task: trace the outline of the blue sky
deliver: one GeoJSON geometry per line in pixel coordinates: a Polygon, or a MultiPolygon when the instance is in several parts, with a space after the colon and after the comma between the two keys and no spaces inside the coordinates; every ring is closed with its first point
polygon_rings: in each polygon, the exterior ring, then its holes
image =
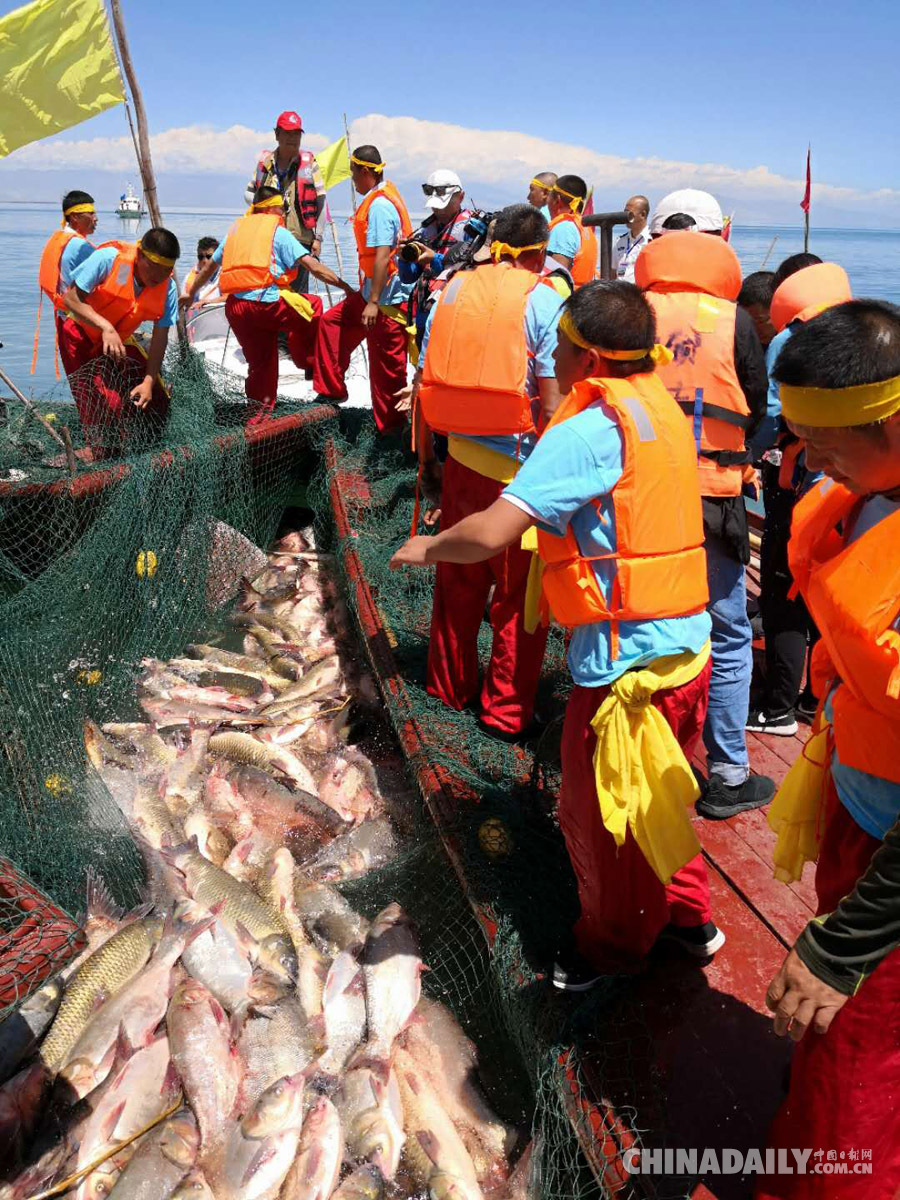
{"type": "MultiPolygon", "coordinates": [[[[814,180],[830,186],[815,211],[828,220],[900,226],[900,141],[896,125],[896,49],[900,36],[900,4],[869,0],[853,9],[835,0],[740,3],[724,0],[707,8],[660,0],[632,6],[627,18],[606,16],[606,5],[577,2],[558,7],[529,0],[492,5],[476,27],[469,8],[424,3],[400,11],[354,0],[337,5],[301,6],[158,0],[153,5],[124,0],[129,34],[154,134],[181,131],[160,149],[160,185],[173,204],[188,203],[202,190],[212,204],[235,193],[250,167],[252,133],[270,129],[275,115],[286,106],[300,110],[312,144],[339,135],[343,110],[353,119],[379,113],[383,122],[357,125],[353,132],[377,134],[389,145],[397,180],[415,182],[428,165],[456,166],[482,203],[518,197],[521,174],[544,167],[593,173],[599,196],[639,186],[657,194],[680,183],[707,184],[749,220],[786,219],[800,201],[789,183],[802,177],[807,141],[812,141],[814,180]],[[395,123],[398,117],[424,123],[416,153],[407,153],[415,126],[395,123]],[[516,142],[483,134],[503,130],[537,140],[516,142]],[[245,133],[222,144],[214,135],[236,127],[245,133]]],[[[120,191],[123,161],[103,144],[126,133],[121,109],[0,162],[0,198],[30,190],[52,198],[73,169],[59,143],[89,142],[76,162],[101,185],[120,191]]]]}

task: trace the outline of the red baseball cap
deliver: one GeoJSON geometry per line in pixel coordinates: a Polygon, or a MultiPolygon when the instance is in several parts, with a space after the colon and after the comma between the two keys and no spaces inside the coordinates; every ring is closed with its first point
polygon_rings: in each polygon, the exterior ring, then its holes
{"type": "Polygon", "coordinates": [[[289,131],[302,130],[302,120],[297,112],[288,110],[281,113],[276,122],[276,128],[289,131]]]}

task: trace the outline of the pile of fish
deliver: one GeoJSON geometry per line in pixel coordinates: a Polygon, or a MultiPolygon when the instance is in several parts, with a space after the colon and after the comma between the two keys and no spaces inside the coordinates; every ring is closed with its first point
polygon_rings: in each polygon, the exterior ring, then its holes
{"type": "Polygon", "coordinates": [[[197,644],[167,663],[147,661],[138,690],[147,722],[85,726],[86,753],[127,819],[146,862],[148,903],[127,915],[114,908],[100,880],[90,880],[85,949],[63,974],[36,992],[0,1030],[0,1158],[9,1160],[0,1200],[73,1192],[78,1199],[159,1200],[374,1200],[382,1196],[430,1195],[435,1200],[523,1195],[524,1160],[510,1176],[508,1156],[516,1135],[492,1113],[478,1087],[475,1049],[447,1008],[421,994],[422,961],[411,918],[394,902],[368,923],[333,886],[384,865],[399,849],[372,762],[346,741],[351,703],[374,688],[343,666],[339,643],[346,619],[328,573],[329,559],[298,533],[280,542],[261,575],[244,586],[232,623],[239,650],[197,644]]]}

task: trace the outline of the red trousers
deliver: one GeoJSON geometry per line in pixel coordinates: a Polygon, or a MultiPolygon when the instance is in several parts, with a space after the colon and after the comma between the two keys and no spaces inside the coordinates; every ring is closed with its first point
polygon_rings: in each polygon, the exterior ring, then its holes
{"type": "MultiPolygon", "coordinates": [[[[709,887],[705,863],[699,854],[676,873],[668,887],[660,882],[629,831],[621,848],[603,824],[598,800],[593,759],[597,740],[591,723],[610,688],[575,686],[568,702],[562,740],[562,779],[559,803],[559,820],[578,885],[581,914],[574,931],[578,952],[598,967],[631,967],[646,955],[668,922],[682,927],[702,925],[711,919],[709,887]]],[[[657,692],[651,701],[667,720],[688,760],[701,734],[706,714],[711,663],[696,678],[683,686],[657,692]]]]}
{"type": "Polygon", "coordinates": [[[301,369],[310,370],[313,364],[313,355],[322,308],[321,299],[315,295],[305,295],[315,310],[314,318],[307,320],[281,298],[275,303],[247,300],[231,295],[226,299],[226,316],[246,359],[248,371],[244,390],[252,409],[247,425],[259,424],[271,414],[276,403],[279,373],[278,334],[286,333],[289,353],[294,364],[301,369]]]}
{"type": "Polygon", "coordinates": [[[365,339],[368,350],[370,389],[374,419],[378,433],[386,433],[404,427],[406,419],[405,414],[397,412],[395,394],[407,385],[407,338],[406,326],[380,312],[374,325],[368,330],[363,326],[361,318],[366,302],[360,293],[353,293],[324,313],[320,322],[315,354],[314,387],[319,395],[341,399],[348,397],[344,378],[353,352],[365,339]]]}
{"type": "Polygon", "coordinates": [[[130,399],[130,391],[142,381],[146,373],[146,356],[136,345],[126,344],[126,359],[122,362],[103,354],[101,346],[90,338],[84,327],[69,318],[58,322],[58,341],[60,357],[67,375],[79,415],[85,442],[90,448],[94,459],[119,456],[128,449],[140,449],[140,444],[158,433],[168,415],[169,395],[158,379],[154,386],[150,406],[144,411],[135,409],[130,399]]]}
{"type": "MultiPolygon", "coordinates": [[[[481,715],[483,722],[503,732],[518,734],[532,722],[535,695],[546,646],[547,629],[540,627],[533,635],[525,632],[523,615],[526,586],[532,555],[516,545],[485,562],[473,564],[441,563],[437,565],[428,659],[427,690],[452,709],[461,710],[479,694],[478,634],[490,592],[494,588],[490,611],[493,640],[491,654],[481,690],[481,715]]],[[[440,527],[447,529],[465,517],[488,507],[499,497],[505,485],[480,474],[448,457],[444,469],[440,527]]]]}
{"type": "MultiPolygon", "coordinates": [[[[824,1036],[808,1031],[794,1051],[788,1095],[772,1125],[768,1145],[774,1148],[797,1148],[824,1152],[809,1163],[826,1162],[829,1151],[835,1151],[837,1163],[860,1163],[859,1150],[871,1151],[872,1175],[815,1174],[767,1177],[756,1192],[757,1200],[887,1200],[900,1195],[900,948],[893,950],[841,1010],[824,1036]]],[[[854,887],[882,842],[865,833],[843,806],[829,780],[828,810],[816,873],[818,915],[831,912],[854,887]]]]}

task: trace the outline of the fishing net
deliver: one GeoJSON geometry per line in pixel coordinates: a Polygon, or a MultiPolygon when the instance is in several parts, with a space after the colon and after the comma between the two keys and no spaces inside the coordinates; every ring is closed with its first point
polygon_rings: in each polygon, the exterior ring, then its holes
{"type": "MultiPolygon", "coordinates": [[[[427,960],[439,970],[443,995],[464,1022],[482,1027],[481,1045],[492,1045],[495,1072],[513,1092],[524,1071],[534,1146],[531,1171],[534,1194],[546,1197],[644,1196],[641,1178],[624,1172],[621,1153],[630,1147],[655,1148],[664,1145],[666,1117],[652,1039],[628,981],[612,979],[585,1002],[554,993],[543,976],[577,915],[577,892],[553,806],[560,779],[561,716],[569,686],[561,631],[551,630],[537,708],[554,718],[534,749],[501,743],[480,733],[475,712],[453,712],[425,693],[425,676],[433,571],[389,571],[390,554],[408,537],[414,508],[415,465],[404,440],[377,438],[370,421],[343,411],[338,433],[332,424],[316,432],[324,468],[309,491],[320,541],[336,551],[345,594],[363,634],[367,653],[382,683],[389,719],[400,740],[445,851],[438,863],[428,845],[402,867],[403,882],[418,896],[412,911],[444,933],[437,956],[427,960]]],[[[654,1197],[687,1196],[691,1180],[653,1178],[654,1197]]],[[[490,648],[491,630],[485,621],[478,646],[484,663],[490,648]]]]}
{"type": "MultiPolygon", "coordinates": [[[[279,401],[270,420],[244,428],[249,413],[241,379],[208,368],[190,352],[167,371],[171,410],[166,423],[138,415],[128,397],[134,382],[133,368],[104,359],[59,384],[36,404],[37,414],[10,400],[0,432],[0,766],[0,851],[54,903],[70,914],[82,910],[86,869],[95,867],[119,904],[135,904],[144,873],[117,806],[84,756],[84,719],[125,721],[136,717],[135,682],[143,657],[169,657],[216,624],[216,614],[234,597],[242,574],[256,574],[286,506],[292,502],[312,468],[305,432],[315,421],[334,418],[332,407],[279,401]],[[93,421],[88,402],[102,391],[120,397],[122,415],[106,421],[93,421]],[[72,453],[55,439],[65,425],[72,453]]],[[[15,969],[15,952],[6,939],[25,919],[15,893],[5,901],[0,886],[0,971],[15,969]]]]}

